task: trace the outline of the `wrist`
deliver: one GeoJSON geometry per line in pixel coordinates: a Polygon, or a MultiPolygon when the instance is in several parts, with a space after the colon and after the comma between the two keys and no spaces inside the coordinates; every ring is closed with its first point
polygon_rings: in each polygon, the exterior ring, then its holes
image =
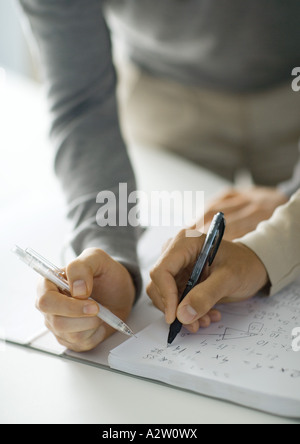
{"type": "Polygon", "coordinates": [[[122,268],[124,274],[124,278],[125,286],[124,291],[129,295],[131,303],[131,306],[133,306],[137,300],[141,290],[141,278],[134,273],[132,271],[130,265],[118,261],[119,264],[122,268]]]}
{"type": "Polygon", "coordinates": [[[271,284],[269,276],[267,270],[265,266],[261,260],[255,252],[241,242],[235,242],[243,252],[245,256],[247,265],[247,275],[251,284],[252,284],[254,294],[265,289],[269,288],[271,284]]]}

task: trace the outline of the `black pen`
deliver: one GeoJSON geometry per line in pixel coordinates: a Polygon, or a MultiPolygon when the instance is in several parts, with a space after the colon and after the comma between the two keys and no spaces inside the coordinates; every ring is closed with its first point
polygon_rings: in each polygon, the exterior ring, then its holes
{"type": "MultiPolygon", "coordinates": [[[[202,273],[205,268],[207,264],[211,266],[214,260],[217,253],[223,237],[225,230],[226,225],[225,218],[223,213],[216,214],[208,231],[205,243],[194,267],[193,271],[185,289],[179,301],[179,305],[186,296],[198,283],[202,273]]],[[[169,332],[168,341],[168,345],[172,344],[177,335],[180,331],[182,327],[182,323],[177,319],[171,324],[169,332]]]]}

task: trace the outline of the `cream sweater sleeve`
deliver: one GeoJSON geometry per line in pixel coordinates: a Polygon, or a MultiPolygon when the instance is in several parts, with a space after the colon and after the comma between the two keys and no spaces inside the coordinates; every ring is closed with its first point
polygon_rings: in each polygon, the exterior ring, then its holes
{"type": "Polygon", "coordinates": [[[287,204],[277,209],[271,219],[260,224],[254,232],[248,234],[237,241],[242,243],[254,251],[264,264],[268,272],[271,283],[271,295],[276,293],[300,276],[300,189],[291,199],[287,204]]]}

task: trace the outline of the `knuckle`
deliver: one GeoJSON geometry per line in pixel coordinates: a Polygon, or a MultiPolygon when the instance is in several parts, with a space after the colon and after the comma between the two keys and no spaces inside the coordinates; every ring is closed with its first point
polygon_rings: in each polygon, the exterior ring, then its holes
{"type": "Polygon", "coordinates": [[[146,291],[149,296],[150,296],[151,292],[152,294],[152,289],[153,285],[150,281],[146,287],[146,291]]]}
{"type": "Polygon", "coordinates": [[[175,241],[176,241],[186,238],[186,231],[188,230],[184,229],[181,229],[178,233],[175,239],[175,241]]]}
{"type": "Polygon", "coordinates": [[[46,316],[44,320],[44,325],[45,325],[47,329],[53,333],[54,333],[54,330],[52,325],[50,321],[46,316]]]}
{"type": "Polygon", "coordinates": [[[68,276],[72,274],[76,273],[76,271],[82,267],[82,262],[79,258],[76,259],[67,265],[66,270],[68,276]]]}
{"type": "Polygon", "coordinates": [[[87,258],[94,260],[96,260],[100,258],[100,257],[104,257],[107,259],[111,257],[103,250],[99,248],[89,248],[85,250],[84,250],[82,254],[76,259],[82,264],[84,264],[85,263],[87,258]]]}
{"type": "Polygon", "coordinates": [[[92,337],[86,337],[86,332],[74,332],[76,333],[69,334],[67,338],[67,340],[71,345],[72,343],[72,348],[74,351],[81,352],[88,351],[94,348],[95,345],[92,337]]]}
{"type": "Polygon", "coordinates": [[[104,254],[104,250],[103,250],[99,248],[92,247],[84,250],[81,256],[78,257],[82,257],[94,255],[99,255],[104,254]]]}
{"type": "Polygon", "coordinates": [[[47,312],[49,305],[49,297],[48,293],[45,293],[36,298],[36,302],[35,304],[37,309],[42,312],[45,313],[47,312]]]}
{"type": "Polygon", "coordinates": [[[153,299],[152,302],[154,307],[160,310],[161,310],[161,306],[157,300],[155,299],[153,299]]]}
{"type": "MultiPolygon", "coordinates": [[[[67,346],[67,345],[66,341],[62,338],[58,336],[55,336],[56,339],[59,344],[65,347],[67,346]]],[[[75,349],[74,351],[76,351],[75,349]]]]}
{"type": "Polygon", "coordinates": [[[64,331],[65,323],[63,319],[61,317],[57,316],[53,316],[52,319],[51,323],[54,330],[58,332],[60,332],[64,331]]]}
{"type": "Polygon", "coordinates": [[[82,345],[80,344],[84,343],[85,336],[84,332],[73,332],[68,335],[68,342],[73,343],[71,344],[82,345]]]}
{"type": "Polygon", "coordinates": [[[148,295],[151,300],[154,301],[156,292],[155,291],[153,284],[149,284],[146,289],[148,295]]]}
{"type": "Polygon", "coordinates": [[[67,347],[69,348],[73,351],[79,353],[87,352],[88,351],[92,350],[95,346],[95,344],[90,344],[76,343],[72,343],[67,347]]]}
{"type": "Polygon", "coordinates": [[[81,345],[81,346],[83,350],[81,351],[87,351],[91,350],[95,347],[94,340],[93,342],[92,338],[89,338],[85,340],[81,345]]]}
{"type": "MultiPolygon", "coordinates": [[[[158,273],[158,269],[159,268],[155,267],[150,271],[150,277],[152,281],[155,281],[157,278],[158,273]]],[[[152,283],[148,284],[151,285],[151,284],[152,283]]]]}

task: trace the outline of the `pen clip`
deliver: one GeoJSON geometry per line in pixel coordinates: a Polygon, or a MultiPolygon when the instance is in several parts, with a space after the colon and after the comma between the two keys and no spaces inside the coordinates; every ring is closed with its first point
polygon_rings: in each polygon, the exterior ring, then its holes
{"type": "Polygon", "coordinates": [[[28,248],[24,251],[36,260],[42,264],[48,267],[49,271],[50,270],[59,277],[65,279],[66,281],[66,275],[65,271],[59,268],[48,260],[32,249],[30,248],[28,248]]]}
{"type": "Polygon", "coordinates": [[[211,248],[211,252],[208,261],[209,266],[211,266],[215,258],[223,238],[226,226],[225,218],[223,218],[220,224],[219,230],[217,232],[211,248]]]}
{"type": "Polygon", "coordinates": [[[65,271],[59,268],[48,260],[32,249],[28,247],[24,252],[37,263],[41,268],[44,272],[38,271],[42,276],[51,281],[56,285],[63,294],[70,296],[70,290],[67,278],[65,271]],[[51,274],[53,279],[49,276],[49,272],[51,274]]]}

